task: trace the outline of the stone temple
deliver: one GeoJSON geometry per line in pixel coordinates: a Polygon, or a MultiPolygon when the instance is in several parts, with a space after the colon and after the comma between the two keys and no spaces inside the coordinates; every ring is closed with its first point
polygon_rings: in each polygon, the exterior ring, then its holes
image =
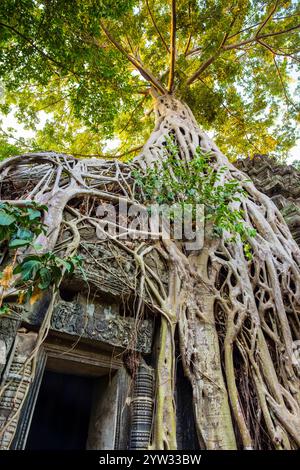
{"type": "MultiPolygon", "coordinates": [[[[37,346],[37,332],[43,320],[49,301],[47,293],[42,299],[26,309],[16,306],[15,313],[0,318],[0,367],[1,381],[0,414],[0,449],[146,449],[149,444],[152,423],[154,387],[154,349],[156,329],[155,319],[145,311],[142,319],[137,322],[132,313],[135,308],[134,300],[123,303],[127,288],[117,265],[112,260],[109,249],[94,242],[92,234],[87,228],[80,250],[85,264],[85,275],[76,271],[72,276],[65,278],[61,285],[50,324],[46,328],[45,338],[39,350],[32,381],[32,363],[27,360],[37,346]],[[99,257],[106,260],[106,270],[96,264],[99,257]],[[136,356],[143,357],[134,374],[136,356]]],[[[278,164],[264,155],[240,161],[236,165],[253,180],[259,190],[271,197],[282,213],[295,240],[300,244],[300,173],[294,167],[278,164]]],[[[177,362],[176,383],[176,395],[178,430],[178,449],[198,449],[194,426],[190,385],[184,377],[179,357],[177,362]]]]}

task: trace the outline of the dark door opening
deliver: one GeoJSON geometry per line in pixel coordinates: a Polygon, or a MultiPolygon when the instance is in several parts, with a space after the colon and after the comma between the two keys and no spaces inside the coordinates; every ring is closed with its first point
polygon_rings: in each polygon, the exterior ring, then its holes
{"type": "Polygon", "coordinates": [[[88,432],[90,414],[91,410],[93,389],[95,381],[93,378],[58,373],[45,370],[35,408],[26,446],[26,449],[35,450],[66,450],[85,449],[88,432]]]}

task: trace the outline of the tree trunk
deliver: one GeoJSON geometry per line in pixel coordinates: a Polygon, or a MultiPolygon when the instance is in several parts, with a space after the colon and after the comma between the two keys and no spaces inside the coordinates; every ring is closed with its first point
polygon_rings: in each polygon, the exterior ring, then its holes
{"type": "Polygon", "coordinates": [[[241,203],[246,224],[257,231],[256,237],[249,240],[253,254],[252,261],[246,259],[241,241],[232,244],[226,234],[218,241],[212,239],[210,226],[206,227],[204,246],[200,253],[185,255],[172,247],[177,254],[172,259],[177,266],[181,282],[181,289],[188,293],[176,313],[179,331],[181,353],[185,373],[192,385],[196,423],[200,445],[208,449],[235,449],[237,444],[244,449],[259,448],[289,449],[299,445],[300,431],[299,370],[292,362],[293,341],[300,339],[299,317],[300,307],[300,273],[299,268],[300,252],[281,215],[270,199],[258,191],[250,181],[228,161],[206,134],[200,130],[189,108],[170,95],[158,99],[156,109],[156,127],[140,155],[136,160],[144,169],[165,158],[163,150],[167,135],[173,135],[179,148],[179,158],[186,162],[192,159],[198,146],[212,153],[211,163],[215,169],[225,166],[224,180],[237,179],[249,195],[241,203]],[[296,334],[290,323],[296,319],[298,327],[296,334]]]}

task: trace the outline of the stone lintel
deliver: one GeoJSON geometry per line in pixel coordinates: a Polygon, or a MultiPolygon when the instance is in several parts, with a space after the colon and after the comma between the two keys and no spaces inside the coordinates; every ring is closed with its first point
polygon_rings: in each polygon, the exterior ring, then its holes
{"type": "Polygon", "coordinates": [[[124,349],[129,348],[148,355],[151,351],[153,331],[153,321],[146,319],[139,321],[138,330],[135,325],[135,319],[131,317],[125,317],[118,314],[118,304],[109,304],[89,303],[86,305],[77,301],[69,302],[60,300],[55,306],[51,323],[51,330],[60,332],[108,344],[108,345],[124,349]]]}

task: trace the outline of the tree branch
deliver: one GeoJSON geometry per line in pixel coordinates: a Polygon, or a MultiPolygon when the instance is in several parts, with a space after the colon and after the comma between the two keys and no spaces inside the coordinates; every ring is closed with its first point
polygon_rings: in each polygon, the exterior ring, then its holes
{"type": "MultiPolygon", "coordinates": [[[[208,67],[218,58],[229,34],[230,30],[224,35],[224,36],[221,43],[215,53],[215,54],[205,61],[195,73],[188,79],[186,83],[187,85],[191,85],[195,80],[197,80],[204,70],[208,67]]],[[[231,26],[232,26],[235,20],[236,19],[234,19],[231,26]]]]}
{"type": "Polygon", "coordinates": [[[274,32],[261,35],[258,36],[256,35],[253,37],[235,44],[224,45],[222,48],[224,49],[222,50],[227,50],[236,49],[248,44],[270,37],[271,37],[284,34],[300,28],[300,24],[297,25],[289,28],[285,30],[281,31],[274,32]]]}
{"type": "Polygon", "coordinates": [[[259,38],[262,39],[269,37],[271,37],[287,33],[300,28],[300,24],[296,24],[298,25],[289,28],[285,30],[272,33],[268,33],[260,36],[259,38]]]}
{"type": "MultiPolygon", "coordinates": [[[[278,56],[289,57],[294,60],[298,62],[300,61],[298,58],[293,55],[293,53],[286,52],[280,49],[279,50],[279,51],[274,49],[268,44],[265,42],[261,40],[258,40],[258,43],[267,49],[271,52],[272,52],[274,56],[278,56]]],[[[295,53],[300,52],[300,51],[296,51],[295,53]]]]}
{"type": "Polygon", "coordinates": [[[220,51],[219,51],[213,56],[212,56],[208,59],[201,65],[199,69],[197,69],[195,73],[188,79],[186,83],[187,85],[191,85],[195,80],[197,80],[204,70],[216,60],[220,53],[220,51]]]}
{"type": "MultiPolygon", "coordinates": [[[[279,54],[274,50],[267,44],[262,41],[258,40],[259,44],[260,44],[271,52],[273,57],[274,64],[276,68],[277,73],[279,77],[281,84],[285,97],[288,106],[290,104],[295,110],[296,108],[296,106],[295,105],[288,95],[282,76],[281,72],[276,60],[276,55],[282,55],[280,54],[279,54]]],[[[289,56],[289,54],[286,55],[289,56]]]]}
{"type": "Polygon", "coordinates": [[[281,72],[276,61],[276,58],[274,54],[273,53],[273,58],[276,69],[280,80],[281,84],[285,97],[288,106],[288,104],[289,104],[296,109],[297,109],[295,105],[291,100],[289,97],[284,83],[281,72]]]}
{"type": "Polygon", "coordinates": [[[186,56],[190,55],[192,51],[190,53],[189,50],[190,45],[191,41],[192,35],[190,32],[188,39],[184,52],[184,56],[186,56]]]}
{"type": "Polygon", "coordinates": [[[170,34],[171,39],[170,46],[170,66],[168,84],[168,89],[169,93],[172,93],[174,86],[174,74],[175,70],[176,54],[176,0],[171,0],[171,13],[170,34]]]}
{"type": "Polygon", "coordinates": [[[159,29],[156,22],[151,10],[149,4],[148,0],[146,0],[147,9],[154,27],[158,34],[168,53],[170,53],[169,47],[168,46],[159,29]]]}
{"type": "MultiPolygon", "coordinates": [[[[262,23],[263,22],[258,22],[254,24],[253,24],[248,27],[243,28],[245,29],[240,30],[233,34],[228,37],[228,39],[232,39],[232,38],[237,36],[245,32],[255,28],[261,25],[262,23]]],[[[285,19],[294,18],[292,17],[299,16],[296,14],[286,15],[288,16],[275,17],[274,16],[273,21],[279,21],[285,19]]]]}
{"type": "MultiPolygon", "coordinates": [[[[188,54],[189,49],[191,42],[192,37],[192,33],[190,32],[189,34],[187,43],[184,50],[184,56],[187,56],[188,54]]],[[[191,19],[191,6],[189,1],[188,8],[188,12],[189,22],[191,19]]]]}
{"type": "Polygon", "coordinates": [[[103,154],[87,154],[77,153],[73,153],[71,154],[77,157],[95,157],[105,159],[119,159],[127,155],[138,152],[140,150],[143,148],[143,145],[139,145],[139,146],[133,148],[129,150],[117,155],[103,154]]]}
{"type": "Polygon", "coordinates": [[[37,46],[33,39],[30,38],[26,36],[15,28],[7,24],[0,22],[0,26],[4,27],[4,28],[8,29],[23,39],[33,47],[40,55],[60,68],[64,69],[70,72],[76,76],[76,74],[72,71],[68,70],[67,67],[50,56],[37,46]]]}
{"type": "Polygon", "coordinates": [[[259,34],[266,25],[268,22],[272,17],[276,10],[278,6],[279,2],[278,0],[276,0],[276,1],[273,7],[272,7],[270,12],[262,23],[258,29],[256,33],[256,36],[260,35],[259,34]]]}
{"type": "MultiPolygon", "coordinates": [[[[224,45],[228,36],[228,32],[225,36],[221,44],[217,50],[215,54],[205,61],[200,67],[187,81],[187,85],[191,85],[194,81],[198,79],[205,69],[211,65],[218,57],[222,51],[226,51],[234,49],[239,49],[244,46],[255,42],[259,43],[267,48],[271,48],[263,42],[263,39],[287,33],[295,30],[300,28],[300,24],[289,28],[282,31],[258,35],[257,34],[253,37],[235,44],[224,45]]],[[[258,32],[262,30],[269,20],[275,11],[274,7],[268,16],[258,30],[258,32]]],[[[284,55],[290,57],[295,60],[298,59],[289,54],[276,53],[276,51],[272,51],[278,55],[284,55]]]]}
{"type": "Polygon", "coordinates": [[[187,57],[193,56],[198,54],[199,52],[203,52],[203,48],[201,46],[197,46],[199,47],[196,47],[187,52],[185,55],[187,57]]]}
{"type": "Polygon", "coordinates": [[[156,77],[139,61],[136,58],[129,54],[127,52],[124,48],[109,32],[104,25],[101,20],[100,25],[104,33],[111,43],[127,58],[146,80],[152,84],[154,88],[162,94],[166,94],[167,92],[166,90],[156,77]]]}

